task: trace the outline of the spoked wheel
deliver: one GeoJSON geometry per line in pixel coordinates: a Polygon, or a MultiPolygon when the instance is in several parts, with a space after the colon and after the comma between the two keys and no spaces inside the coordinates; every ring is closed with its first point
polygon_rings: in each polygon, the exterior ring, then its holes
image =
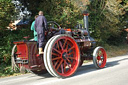
{"type": "Polygon", "coordinates": [[[12,49],[11,60],[12,66],[12,70],[17,71],[17,70],[20,71],[20,69],[18,65],[17,63],[16,65],[16,61],[15,61],[17,57],[16,50],[17,52],[17,45],[14,45],[12,49]]]}
{"type": "Polygon", "coordinates": [[[49,43],[47,43],[45,48],[44,55],[45,55],[44,57],[44,61],[46,68],[48,71],[52,76],[61,77],[67,77],[73,75],[77,69],[79,65],[80,59],[80,54],[79,49],[76,43],[72,37],[65,35],[56,35],[58,36],[54,36],[49,43]]]}
{"type": "Polygon", "coordinates": [[[102,47],[98,47],[94,49],[93,56],[93,62],[96,67],[97,68],[101,68],[105,67],[107,59],[107,55],[105,49],[102,47]]]}

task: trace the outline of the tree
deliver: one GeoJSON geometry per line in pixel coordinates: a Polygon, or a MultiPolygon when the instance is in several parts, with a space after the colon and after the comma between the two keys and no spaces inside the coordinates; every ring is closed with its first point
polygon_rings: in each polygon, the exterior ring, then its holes
{"type": "Polygon", "coordinates": [[[99,42],[113,44],[111,43],[116,44],[118,44],[124,40],[121,39],[125,39],[121,37],[125,37],[121,35],[122,31],[123,30],[126,23],[125,19],[126,13],[128,12],[127,8],[128,10],[128,1],[124,0],[93,0],[89,6],[90,16],[90,28],[93,33],[92,32],[92,36],[96,38],[99,42]],[[115,42],[110,42],[113,41],[115,42]]]}
{"type": "Polygon", "coordinates": [[[12,19],[12,18],[15,14],[15,7],[13,3],[11,3],[11,0],[0,0],[0,29],[5,29],[6,27],[6,25],[7,27],[9,23],[12,19]]]}
{"type": "Polygon", "coordinates": [[[19,0],[24,7],[23,10],[22,8],[23,11],[26,6],[28,10],[32,13],[32,17],[33,17],[39,13],[37,12],[41,10],[44,11],[44,15],[45,15],[48,21],[54,20],[55,21],[60,24],[64,27],[74,27],[74,25],[75,25],[77,21],[76,21],[79,16],[79,12],[75,10],[78,8],[74,8],[76,7],[72,4],[72,0],[37,0],[39,1],[35,0],[19,0]]]}

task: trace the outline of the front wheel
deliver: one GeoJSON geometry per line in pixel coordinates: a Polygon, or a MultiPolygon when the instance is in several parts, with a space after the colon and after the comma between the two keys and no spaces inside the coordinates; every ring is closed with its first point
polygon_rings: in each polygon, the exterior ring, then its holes
{"type": "Polygon", "coordinates": [[[96,68],[101,68],[105,67],[107,59],[107,55],[105,49],[104,48],[99,46],[100,47],[96,47],[93,52],[93,62],[96,68]]]}
{"type": "Polygon", "coordinates": [[[45,63],[47,67],[46,68],[49,73],[54,76],[59,77],[68,77],[74,74],[77,69],[79,65],[80,59],[80,54],[78,46],[74,39],[72,37],[65,35],[58,35],[54,37],[50,42],[51,43],[47,43],[50,44],[45,48],[44,55],[45,53],[44,60],[44,61],[48,61],[43,63],[45,63]]]}

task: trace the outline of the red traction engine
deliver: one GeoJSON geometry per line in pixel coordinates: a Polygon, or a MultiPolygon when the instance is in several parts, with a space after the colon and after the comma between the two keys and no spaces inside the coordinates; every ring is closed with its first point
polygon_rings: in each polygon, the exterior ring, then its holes
{"type": "Polygon", "coordinates": [[[84,28],[80,25],[79,24],[77,29],[64,29],[59,26],[56,22],[51,22],[53,21],[48,22],[48,29],[45,33],[45,40],[44,49],[44,53],[42,57],[38,56],[37,42],[33,41],[26,41],[28,40],[15,42],[13,43],[15,44],[12,50],[12,63],[13,67],[16,67],[20,69],[23,68],[28,69],[32,72],[36,74],[39,74],[48,71],[52,76],[59,77],[68,77],[72,75],[76,72],[77,68],[81,66],[82,65],[84,60],[93,60],[93,62],[96,67],[97,68],[101,68],[105,67],[107,58],[106,52],[104,48],[100,46],[96,47],[96,41],[91,37],[90,36],[88,26],[88,13],[86,12],[83,13],[84,17],[84,28]]]}

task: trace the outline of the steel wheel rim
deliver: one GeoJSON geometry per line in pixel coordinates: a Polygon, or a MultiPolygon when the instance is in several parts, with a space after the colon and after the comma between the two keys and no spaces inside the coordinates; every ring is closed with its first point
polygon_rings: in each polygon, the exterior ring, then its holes
{"type": "Polygon", "coordinates": [[[17,56],[16,52],[15,52],[17,49],[17,45],[14,45],[12,50],[11,59],[12,66],[12,70],[17,71],[17,70],[20,71],[19,65],[17,64],[16,63],[15,59],[17,56]]]}
{"type": "Polygon", "coordinates": [[[101,48],[97,51],[96,62],[98,66],[98,67],[102,68],[106,65],[106,61],[107,57],[105,50],[102,48],[101,48]]]}
{"type": "Polygon", "coordinates": [[[65,36],[63,36],[56,40],[52,47],[51,59],[52,65],[56,73],[60,75],[61,76],[67,77],[68,76],[72,75],[76,70],[79,64],[79,57],[80,59],[79,49],[76,43],[72,38],[65,36]]]}
{"type": "Polygon", "coordinates": [[[50,71],[47,61],[48,63],[47,58],[47,51],[49,44],[52,40],[53,39],[58,36],[53,36],[47,43],[45,47],[43,58],[44,59],[44,63],[45,67],[49,73],[53,76],[56,76],[50,71]]]}

